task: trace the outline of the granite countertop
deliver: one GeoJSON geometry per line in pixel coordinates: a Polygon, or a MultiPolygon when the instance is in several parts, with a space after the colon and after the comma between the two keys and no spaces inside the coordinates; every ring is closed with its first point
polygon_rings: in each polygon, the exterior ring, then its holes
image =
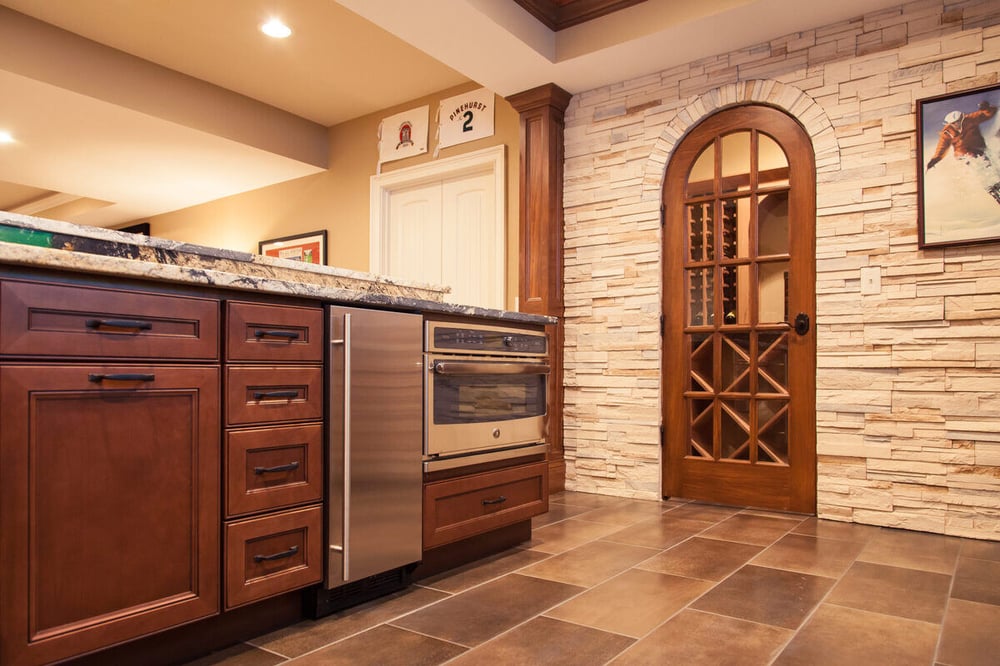
{"type": "Polygon", "coordinates": [[[0,211],[0,263],[118,277],[124,277],[311,298],[331,302],[360,304],[426,312],[491,318],[530,323],[553,324],[556,318],[443,302],[446,287],[410,283],[350,270],[307,264],[242,252],[207,247],[94,227],[83,226],[0,211]]]}

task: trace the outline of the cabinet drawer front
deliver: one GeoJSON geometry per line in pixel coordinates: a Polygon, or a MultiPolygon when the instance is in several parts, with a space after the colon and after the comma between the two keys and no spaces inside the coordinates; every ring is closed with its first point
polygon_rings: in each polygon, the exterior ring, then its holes
{"type": "Polygon", "coordinates": [[[424,487],[424,548],[429,549],[530,518],[548,511],[548,464],[543,462],[428,484],[424,487]]]}
{"type": "Polygon", "coordinates": [[[322,308],[311,308],[265,305],[230,301],[227,305],[227,359],[231,361],[312,362],[321,362],[323,357],[324,325],[322,308]]]}
{"type": "Polygon", "coordinates": [[[0,353],[8,355],[78,357],[216,360],[219,355],[219,301],[209,299],[66,285],[4,281],[0,288],[0,353]]]}
{"type": "Polygon", "coordinates": [[[323,448],[321,424],[285,427],[273,427],[227,433],[226,462],[226,510],[229,517],[302,504],[321,500],[323,487],[323,448]]]}
{"type": "Polygon", "coordinates": [[[231,608],[320,582],[322,575],[323,536],[322,531],[322,507],[316,506],[226,524],[225,530],[226,556],[226,607],[231,608]]]}
{"type": "Polygon", "coordinates": [[[227,424],[232,425],[243,425],[297,421],[319,420],[323,413],[323,386],[322,369],[318,367],[262,367],[228,367],[226,375],[227,424]]]}

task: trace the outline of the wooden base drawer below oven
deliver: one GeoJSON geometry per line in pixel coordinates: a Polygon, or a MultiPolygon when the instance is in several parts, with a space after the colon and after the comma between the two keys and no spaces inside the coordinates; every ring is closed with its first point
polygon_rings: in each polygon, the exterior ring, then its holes
{"type": "Polygon", "coordinates": [[[426,484],[424,488],[424,515],[423,542],[425,550],[521,521],[546,512],[548,508],[548,463],[541,462],[426,484]]]}
{"type": "Polygon", "coordinates": [[[229,523],[225,527],[225,570],[226,608],[232,608],[319,582],[322,577],[323,535],[321,506],[312,506],[229,523]]]}

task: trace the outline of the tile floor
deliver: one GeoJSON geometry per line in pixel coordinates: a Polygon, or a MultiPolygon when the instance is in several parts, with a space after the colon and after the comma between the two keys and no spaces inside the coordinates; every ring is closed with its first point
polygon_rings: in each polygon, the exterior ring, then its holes
{"type": "Polygon", "coordinates": [[[643,501],[567,492],[552,496],[550,512],[534,520],[532,540],[518,548],[414,584],[406,590],[317,621],[305,621],[191,663],[241,666],[340,664],[360,665],[473,664],[507,665],[670,664],[775,664],[967,665],[1000,663],[1000,542],[988,542],[818,520],[814,518],[693,503],[643,501]]]}

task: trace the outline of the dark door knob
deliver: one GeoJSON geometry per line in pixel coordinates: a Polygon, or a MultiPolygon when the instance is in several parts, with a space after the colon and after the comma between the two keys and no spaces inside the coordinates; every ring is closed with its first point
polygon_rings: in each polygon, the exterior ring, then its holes
{"type": "Polygon", "coordinates": [[[798,335],[805,335],[810,330],[810,317],[805,313],[800,313],[796,315],[794,322],[794,329],[798,335]]]}

